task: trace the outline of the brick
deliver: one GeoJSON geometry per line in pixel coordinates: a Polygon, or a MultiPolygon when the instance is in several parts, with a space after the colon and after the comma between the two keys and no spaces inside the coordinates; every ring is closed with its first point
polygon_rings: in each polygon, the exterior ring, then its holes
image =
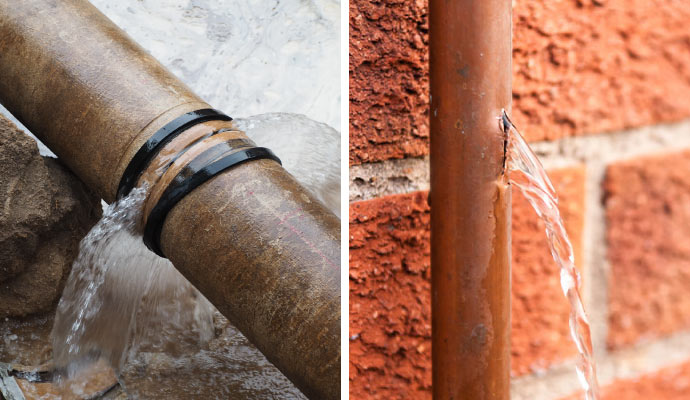
{"type": "Polygon", "coordinates": [[[428,63],[427,6],[426,1],[393,0],[385,1],[355,0],[349,2],[350,26],[350,158],[351,164],[427,154],[428,141],[428,63]]]}
{"type": "Polygon", "coordinates": [[[607,227],[608,257],[611,268],[609,282],[609,323],[608,346],[615,349],[644,340],[669,334],[690,327],[690,315],[687,311],[690,307],[690,243],[687,239],[690,233],[690,151],[627,160],[608,167],[604,186],[607,227]]]}
{"type": "MultiPolygon", "coordinates": [[[[575,0],[561,1],[515,0],[513,16],[513,119],[530,141],[551,140],[563,137],[605,132],[680,120],[690,116],[690,32],[687,28],[690,10],[683,1],[671,0],[575,0]]],[[[427,154],[428,134],[428,31],[426,1],[386,1],[352,0],[350,4],[350,164],[427,154]]]]}
{"type": "MultiPolygon", "coordinates": [[[[668,367],[651,374],[645,375],[635,379],[619,380],[601,389],[602,400],[647,400],[652,399],[675,400],[685,400],[690,398],[690,362],[674,366],[668,367]]],[[[582,399],[582,394],[578,393],[567,398],[567,400],[578,400],[582,399]]]]}
{"type": "Polygon", "coordinates": [[[429,211],[426,192],[416,192],[411,194],[397,195],[354,203],[350,207],[350,398],[401,399],[429,398],[431,386],[431,354],[429,211]]]}
{"type": "Polygon", "coordinates": [[[514,17],[513,98],[514,121],[527,133],[530,140],[551,140],[567,136],[596,133],[642,126],[662,122],[676,121],[690,116],[690,99],[686,94],[690,87],[690,31],[686,28],[690,10],[685,3],[672,0],[578,0],[555,2],[545,2],[533,0],[518,0],[515,5],[514,17]]]}
{"type": "MultiPolygon", "coordinates": [[[[576,354],[576,349],[570,338],[568,325],[569,305],[561,291],[559,270],[548,249],[543,224],[523,196],[514,188],[513,195],[512,241],[512,272],[511,359],[512,374],[515,376],[542,369],[570,358],[576,354]]],[[[559,208],[574,249],[576,265],[580,266],[583,258],[582,245],[584,222],[584,193],[585,167],[579,166],[548,171],[559,198],[559,208]]]]}
{"type": "MultiPolygon", "coordinates": [[[[426,192],[389,196],[350,204],[350,392],[352,398],[410,399],[430,397],[431,384],[430,277],[429,216],[426,192]]],[[[568,306],[560,290],[558,272],[548,252],[542,224],[536,222],[536,216],[519,194],[514,193],[513,226],[513,352],[512,356],[513,374],[518,375],[558,362],[573,355],[574,348],[570,343],[567,324],[568,306]]],[[[584,205],[583,194],[584,168],[580,166],[550,172],[559,195],[567,228],[573,239],[577,260],[581,259],[581,243],[584,205]]]]}

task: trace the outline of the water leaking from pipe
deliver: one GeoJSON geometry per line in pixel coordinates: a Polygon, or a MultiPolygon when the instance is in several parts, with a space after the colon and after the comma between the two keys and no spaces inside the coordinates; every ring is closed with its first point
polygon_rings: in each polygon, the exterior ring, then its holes
{"type": "MultiPolygon", "coordinates": [[[[140,219],[147,196],[151,191],[137,189],[107,208],[102,219],[82,242],[79,257],[75,262],[59,305],[53,332],[53,351],[57,369],[63,371],[62,381],[77,381],[83,368],[90,368],[95,361],[105,359],[120,375],[124,369],[124,383],[130,396],[139,391],[152,395],[152,385],[140,384],[144,378],[136,370],[146,363],[146,353],[175,359],[178,374],[183,374],[191,368],[184,364],[184,359],[199,369],[185,386],[176,388],[175,396],[179,397],[186,392],[237,395],[233,379],[218,375],[219,371],[228,371],[232,360],[224,361],[224,349],[209,350],[207,345],[214,333],[213,308],[173,267],[168,261],[153,254],[141,244],[140,219]],[[227,382],[223,390],[213,388],[209,380],[227,382]]],[[[301,143],[300,147],[283,146],[281,152],[295,177],[310,187],[315,196],[327,198],[337,194],[330,191],[337,180],[338,160],[326,163],[315,156],[324,141],[331,144],[330,156],[337,158],[339,133],[333,129],[298,115],[273,113],[240,120],[247,133],[262,143],[277,144],[272,125],[280,125],[293,142],[301,143]],[[295,168],[297,159],[304,169],[295,168]]],[[[254,386],[250,397],[263,398],[263,390],[278,387],[286,397],[291,391],[269,375],[263,389],[254,386]]],[[[179,155],[168,153],[158,157],[152,164],[165,166],[179,155]]],[[[263,371],[245,363],[245,370],[240,375],[250,374],[255,371],[268,375],[263,371]]],[[[195,140],[183,140],[193,147],[201,142],[195,140]]],[[[187,155],[192,151],[189,146],[180,151],[187,155]]],[[[207,151],[208,145],[196,152],[207,151]]]]}
{"type": "Polygon", "coordinates": [[[528,201],[544,224],[547,241],[552,257],[559,267],[561,288],[570,306],[569,324],[571,337],[579,353],[576,368],[578,379],[584,391],[585,400],[595,400],[599,399],[597,377],[592,345],[590,325],[580,294],[581,278],[575,263],[574,252],[559,211],[557,194],[544,168],[504,111],[499,118],[507,141],[507,155],[506,170],[510,184],[518,188],[520,192],[528,201]]]}
{"type": "MultiPolygon", "coordinates": [[[[294,383],[310,397],[328,399],[340,397],[340,220],[272,159],[261,159],[242,164],[218,174],[180,199],[162,221],[159,244],[161,253],[294,383]]],[[[85,0],[34,0],[20,1],[0,0],[0,102],[58,156],[77,176],[110,203],[116,199],[119,183],[127,167],[143,145],[166,125],[187,113],[211,108],[85,0]]],[[[247,139],[231,122],[219,119],[215,128],[237,131],[237,139],[247,139]]]]}

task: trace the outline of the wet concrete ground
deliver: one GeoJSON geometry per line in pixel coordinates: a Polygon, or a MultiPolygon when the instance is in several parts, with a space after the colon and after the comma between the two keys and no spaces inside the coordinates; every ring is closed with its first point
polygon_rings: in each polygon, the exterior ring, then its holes
{"type": "Polygon", "coordinates": [[[112,369],[103,363],[98,363],[87,369],[82,378],[58,387],[52,380],[52,368],[50,338],[52,315],[34,317],[23,320],[6,319],[0,322],[0,361],[9,364],[14,371],[14,379],[26,399],[129,399],[244,399],[301,399],[305,398],[253,345],[222,316],[217,313],[214,318],[215,336],[207,347],[196,352],[173,355],[157,352],[141,352],[129,358],[118,380],[112,369]],[[27,376],[16,371],[45,371],[41,375],[27,376]],[[44,380],[48,382],[31,382],[28,378],[44,380]]]}

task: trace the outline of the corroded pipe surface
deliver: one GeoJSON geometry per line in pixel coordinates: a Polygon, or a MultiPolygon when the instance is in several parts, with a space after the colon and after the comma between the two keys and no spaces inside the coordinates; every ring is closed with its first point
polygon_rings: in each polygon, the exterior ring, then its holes
{"type": "Polygon", "coordinates": [[[167,122],[186,112],[210,107],[86,0],[27,0],[21,1],[1,0],[0,8],[0,102],[30,129],[88,185],[110,203],[114,200],[119,180],[128,162],[144,141],[167,122]]]}
{"type": "Polygon", "coordinates": [[[281,355],[281,359],[267,357],[300,388],[307,388],[319,381],[319,392],[304,390],[306,394],[315,399],[340,399],[339,371],[340,357],[333,347],[340,344],[340,313],[334,311],[340,300],[334,295],[339,292],[340,220],[332,214],[322,212],[322,205],[310,198],[294,180],[286,177],[283,169],[273,161],[262,160],[241,165],[203,185],[182,200],[170,213],[164,225],[161,239],[163,251],[178,269],[231,321],[260,349],[269,349],[281,355]],[[233,246],[227,246],[228,238],[232,238],[233,246]],[[284,196],[285,191],[294,196],[284,196]]]}
{"type": "MultiPolygon", "coordinates": [[[[246,163],[227,170],[194,190],[172,209],[163,227],[161,246],[166,255],[180,271],[290,379],[310,398],[335,399],[340,397],[340,220],[301,187],[282,167],[270,159],[246,163]]],[[[186,112],[210,107],[136,44],[122,31],[85,0],[0,0],[0,102],[45,143],[86,183],[108,201],[113,201],[123,172],[140,146],[160,128],[186,112]]],[[[210,127],[232,123],[212,122],[203,126],[210,127]]],[[[188,139],[170,142],[173,149],[188,139]]]]}
{"type": "Polygon", "coordinates": [[[509,109],[511,98],[511,0],[464,0],[458,1],[430,0],[431,157],[431,193],[432,335],[433,393],[435,399],[500,400],[509,399],[510,265],[510,193],[503,180],[504,152],[504,137],[498,123],[502,108],[509,109]]]}

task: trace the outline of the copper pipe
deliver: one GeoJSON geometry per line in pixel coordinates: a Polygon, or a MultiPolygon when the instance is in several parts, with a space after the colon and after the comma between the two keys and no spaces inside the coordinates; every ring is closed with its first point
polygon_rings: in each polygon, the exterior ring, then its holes
{"type": "MultiPolygon", "coordinates": [[[[161,248],[172,263],[298,387],[310,398],[340,399],[340,220],[310,195],[278,164],[270,159],[246,163],[225,171],[197,188],[173,208],[162,227],[161,248]]],[[[140,146],[160,128],[186,112],[210,107],[162,66],[86,0],[0,0],[0,102],[67,164],[82,180],[109,202],[114,201],[123,172],[140,146]]],[[[231,122],[213,122],[205,125],[234,129],[231,122]]],[[[191,138],[171,141],[169,152],[191,138]]],[[[144,174],[150,179],[151,169],[144,174]]]]}
{"type": "Polygon", "coordinates": [[[499,124],[502,109],[509,109],[511,98],[511,0],[430,0],[431,154],[431,192],[432,333],[433,395],[435,399],[459,399],[476,400],[509,398],[510,278],[510,193],[503,179],[504,157],[504,137],[499,124]]]}

